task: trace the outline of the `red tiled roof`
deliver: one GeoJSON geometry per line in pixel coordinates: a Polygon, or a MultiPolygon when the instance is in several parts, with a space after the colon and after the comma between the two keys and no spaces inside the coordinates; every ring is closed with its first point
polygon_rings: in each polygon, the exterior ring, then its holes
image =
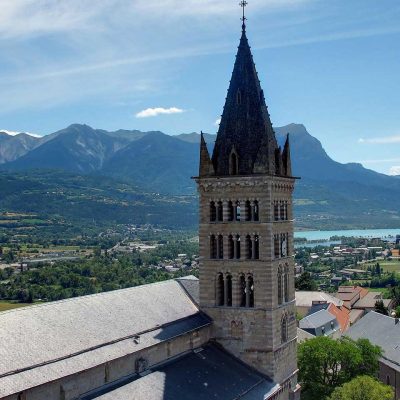
{"type": "Polygon", "coordinates": [[[328,312],[335,316],[339,324],[340,328],[340,330],[342,333],[346,331],[350,326],[350,312],[344,307],[339,308],[337,307],[332,303],[331,303],[328,308],[328,312]]]}

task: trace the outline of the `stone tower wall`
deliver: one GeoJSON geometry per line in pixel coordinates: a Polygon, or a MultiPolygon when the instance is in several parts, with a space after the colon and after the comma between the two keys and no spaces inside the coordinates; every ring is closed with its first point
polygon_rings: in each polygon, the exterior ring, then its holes
{"type": "MultiPolygon", "coordinates": [[[[200,199],[200,306],[214,321],[213,336],[228,350],[241,359],[280,383],[293,376],[291,385],[295,385],[297,327],[295,313],[292,194],[294,186],[294,178],[252,175],[248,176],[213,177],[198,179],[200,199]],[[243,306],[243,295],[240,277],[252,277],[254,284],[254,306],[243,306]],[[253,239],[258,237],[259,259],[247,259],[248,254],[245,237],[249,235],[253,239]],[[247,221],[244,207],[245,201],[258,202],[258,221],[247,221]],[[220,273],[224,280],[224,289],[229,275],[231,282],[232,291],[230,305],[226,294],[229,290],[224,291],[225,300],[223,305],[219,304],[221,288],[219,279],[220,273]],[[278,282],[279,270],[287,274],[286,297],[279,302],[279,286],[278,282]],[[274,239],[288,238],[287,249],[287,256],[276,256],[276,244],[274,239]],[[240,221],[230,221],[229,201],[233,203],[240,202],[240,221]],[[240,236],[240,259],[232,258],[232,242],[229,237],[240,236]],[[218,209],[218,204],[223,204],[223,213],[216,216],[211,207],[212,202],[218,209]],[[287,336],[282,338],[282,319],[287,318],[287,336]],[[277,221],[275,204],[284,205],[277,221]],[[222,243],[211,242],[213,237],[222,237],[222,243]],[[215,249],[216,244],[218,248],[217,255],[215,249]]],[[[256,253],[252,247],[253,258],[256,253]]]]}

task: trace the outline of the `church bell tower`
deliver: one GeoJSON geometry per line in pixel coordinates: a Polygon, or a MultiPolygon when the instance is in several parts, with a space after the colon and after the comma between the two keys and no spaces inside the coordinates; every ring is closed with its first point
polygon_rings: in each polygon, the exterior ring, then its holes
{"type": "MultiPolygon", "coordinates": [[[[295,179],[292,175],[290,153],[289,136],[282,149],[277,142],[246,34],[245,18],[243,13],[242,34],[218,133],[211,158],[203,134],[201,138],[199,175],[196,179],[200,200],[200,305],[202,310],[213,319],[213,338],[228,351],[243,361],[266,375],[280,386],[279,399],[299,399],[299,389],[297,383],[297,358],[293,245],[293,228],[292,197],[295,179]]],[[[242,1],[243,10],[247,3],[242,1]]]]}

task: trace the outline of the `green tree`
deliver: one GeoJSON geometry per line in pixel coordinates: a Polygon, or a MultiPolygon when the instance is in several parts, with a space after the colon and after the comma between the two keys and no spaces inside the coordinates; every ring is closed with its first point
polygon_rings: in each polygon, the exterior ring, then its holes
{"type": "Polygon", "coordinates": [[[302,399],[307,400],[322,399],[330,395],[335,388],[349,381],[360,374],[374,376],[378,369],[378,360],[381,355],[381,351],[379,347],[373,345],[366,339],[355,341],[345,337],[337,341],[328,337],[322,337],[312,339],[300,344],[298,351],[299,379],[303,387],[302,399]]]}
{"type": "Polygon", "coordinates": [[[394,396],[394,392],[392,387],[384,384],[369,376],[359,376],[342,386],[335,389],[329,399],[330,400],[393,400],[394,396]]]}
{"type": "Polygon", "coordinates": [[[383,302],[383,300],[377,300],[375,304],[374,311],[375,311],[384,315],[388,315],[388,311],[383,302]]]}
{"type": "Polygon", "coordinates": [[[312,279],[311,275],[309,272],[305,272],[299,276],[295,281],[295,285],[297,290],[310,291],[316,290],[317,286],[316,282],[312,279]]]}

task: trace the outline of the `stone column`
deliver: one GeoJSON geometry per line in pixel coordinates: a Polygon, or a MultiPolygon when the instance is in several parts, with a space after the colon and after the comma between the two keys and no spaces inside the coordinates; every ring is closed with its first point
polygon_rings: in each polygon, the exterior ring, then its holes
{"type": "Polygon", "coordinates": [[[239,285],[240,283],[239,278],[237,274],[234,274],[232,277],[232,305],[235,307],[239,307],[240,305],[240,290],[239,285]]]}
{"type": "Polygon", "coordinates": [[[228,202],[229,201],[225,200],[223,202],[223,221],[228,221],[228,202]]]}

